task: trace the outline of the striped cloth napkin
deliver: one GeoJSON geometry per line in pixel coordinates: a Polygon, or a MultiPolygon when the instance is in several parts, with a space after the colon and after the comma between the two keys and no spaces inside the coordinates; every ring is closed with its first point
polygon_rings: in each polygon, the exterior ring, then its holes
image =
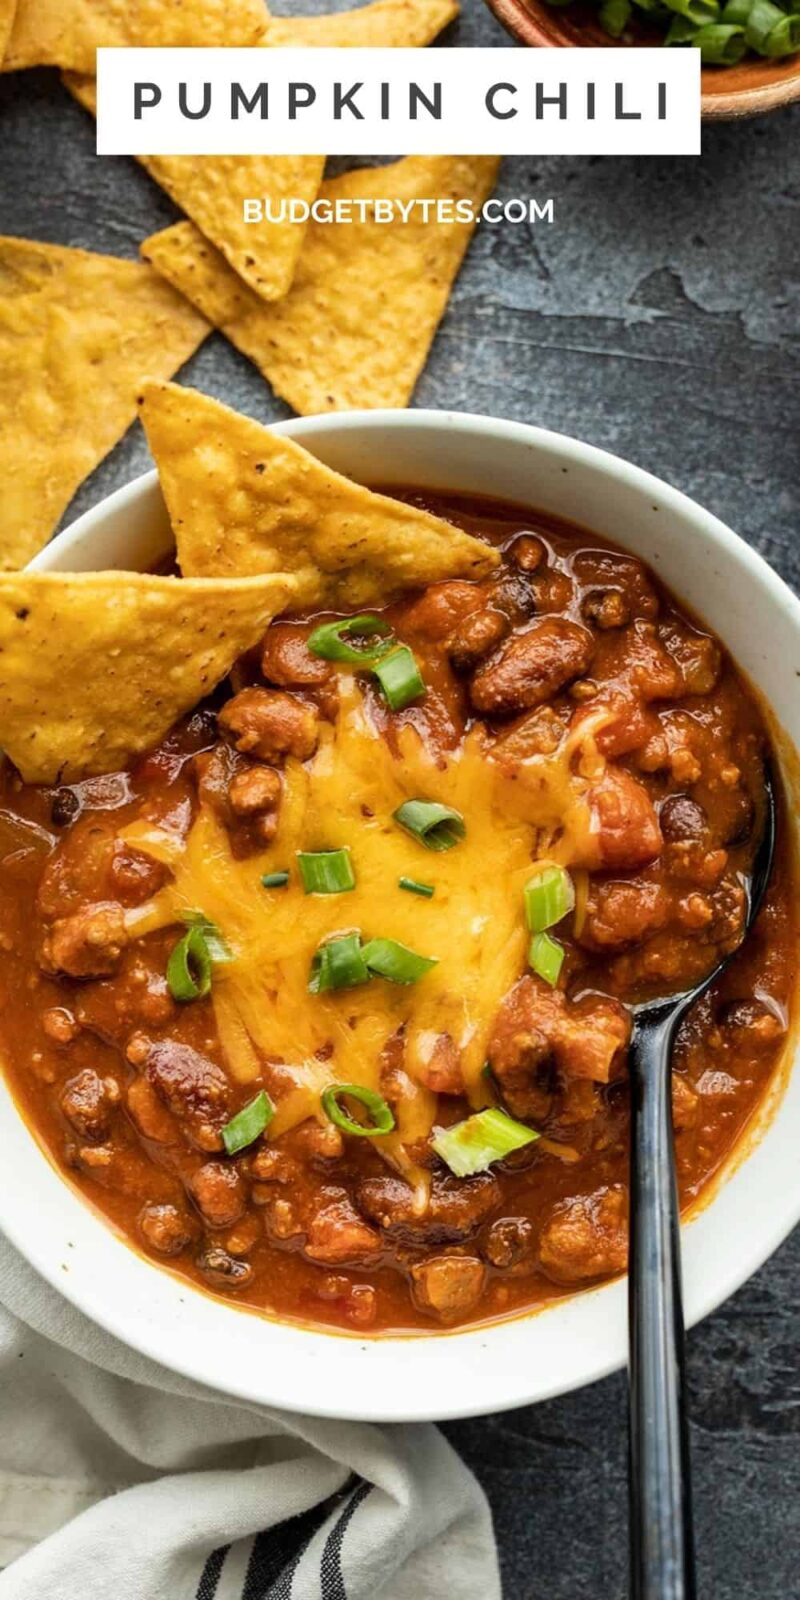
{"type": "Polygon", "coordinates": [[[500,1588],[490,1511],[479,1485],[434,1425],[382,1426],[316,1420],[237,1402],[171,1374],[101,1331],[40,1279],[0,1234],[0,1567],[0,1600],[285,1600],[425,1600],[446,1593],[463,1600],[499,1600],[500,1588]]]}

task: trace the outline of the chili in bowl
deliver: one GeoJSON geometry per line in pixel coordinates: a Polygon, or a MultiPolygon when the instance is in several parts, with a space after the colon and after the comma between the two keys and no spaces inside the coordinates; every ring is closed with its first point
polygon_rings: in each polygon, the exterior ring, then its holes
{"type": "MultiPolygon", "coordinates": [[[[364,515],[387,518],[380,546],[391,571],[383,597],[362,545],[357,584],[340,565],[321,599],[297,561],[294,592],[223,682],[114,770],[24,782],[27,753],[4,766],[0,919],[7,949],[0,1031],[14,1104],[5,1099],[13,1171],[26,1174],[0,1201],[0,1222],[31,1260],[98,1320],[168,1364],[248,1397],[338,1415],[413,1417],[495,1409],[570,1387],[625,1359],[619,1276],[626,1260],[626,1045],[636,1000],[688,986],[739,940],[762,798],[762,762],[777,738],[764,693],[791,734],[789,670],[748,626],[747,610],[796,650],[795,603],[746,547],[672,490],[594,450],[511,424],[419,414],[329,418],[278,428],[356,479],[378,460],[386,490],[364,515]],[[391,569],[394,518],[402,541],[450,527],[454,555],[421,546],[411,583],[391,569]],[[732,590],[727,608],[697,577],[714,562],[732,590]],[[36,1158],[29,1128],[53,1165],[36,1158]]],[[[692,1208],[733,1164],[778,1085],[790,1037],[797,952],[792,825],[783,799],[777,872],[755,934],[681,1032],[673,1096],[682,1202],[692,1208]]],[[[777,1186],[797,1115],[792,1083],[763,1138],[687,1230],[688,1316],[696,1317],[756,1265],[797,1214],[797,1185],[777,1186]]],[[[129,567],[168,553],[169,537],[153,479],[136,485],[57,540],[39,570],[96,570],[105,539],[129,567]]],[[[184,573],[193,559],[170,462],[159,461],[184,573]]]]}

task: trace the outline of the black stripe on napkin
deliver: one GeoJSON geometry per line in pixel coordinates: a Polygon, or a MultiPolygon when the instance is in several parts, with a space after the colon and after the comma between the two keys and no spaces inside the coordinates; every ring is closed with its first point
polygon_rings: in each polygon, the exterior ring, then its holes
{"type": "Polygon", "coordinates": [[[208,1558],[203,1569],[197,1591],[196,1600],[214,1600],[222,1568],[230,1547],[228,1544],[213,1551],[208,1558]]]}
{"type": "Polygon", "coordinates": [[[341,1553],[345,1533],[355,1512],[371,1491],[372,1485],[362,1481],[351,1496],[329,1534],[323,1550],[320,1567],[321,1591],[324,1600],[348,1600],[341,1564],[341,1553]]]}

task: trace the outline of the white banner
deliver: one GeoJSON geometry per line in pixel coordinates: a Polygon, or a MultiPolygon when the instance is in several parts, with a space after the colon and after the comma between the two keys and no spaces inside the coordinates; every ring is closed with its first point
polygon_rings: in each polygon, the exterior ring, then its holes
{"type": "Polygon", "coordinates": [[[501,48],[354,49],[99,49],[97,153],[157,155],[340,154],[346,155],[465,154],[616,154],[691,155],[700,153],[700,61],[697,49],[619,48],[528,50],[501,48]]]}

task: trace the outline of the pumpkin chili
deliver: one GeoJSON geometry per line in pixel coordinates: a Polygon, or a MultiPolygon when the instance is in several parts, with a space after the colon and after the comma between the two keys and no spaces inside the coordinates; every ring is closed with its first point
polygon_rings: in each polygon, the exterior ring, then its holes
{"type": "MultiPolygon", "coordinates": [[[[8,1081],[31,1128],[73,1186],[138,1248],[202,1288],[273,1315],[353,1332],[452,1327],[519,1312],[625,1270],[626,1254],[629,1006],[638,999],[691,984],[740,938],[770,737],[757,701],[724,649],[634,557],[573,526],[501,503],[401,494],[499,548],[503,563],[485,581],[445,581],[363,614],[282,617],[224,687],[125,771],[57,787],[25,784],[7,759],[0,770],[0,1036],[8,1081]]],[[[765,905],[747,945],[682,1025],[673,1064],[673,1109],[682,1204],[690,1205],[721,1166],[767,1091],[788,1034],[796,962],[795,879],[782,800],[777,863],[765,905]]]]}

